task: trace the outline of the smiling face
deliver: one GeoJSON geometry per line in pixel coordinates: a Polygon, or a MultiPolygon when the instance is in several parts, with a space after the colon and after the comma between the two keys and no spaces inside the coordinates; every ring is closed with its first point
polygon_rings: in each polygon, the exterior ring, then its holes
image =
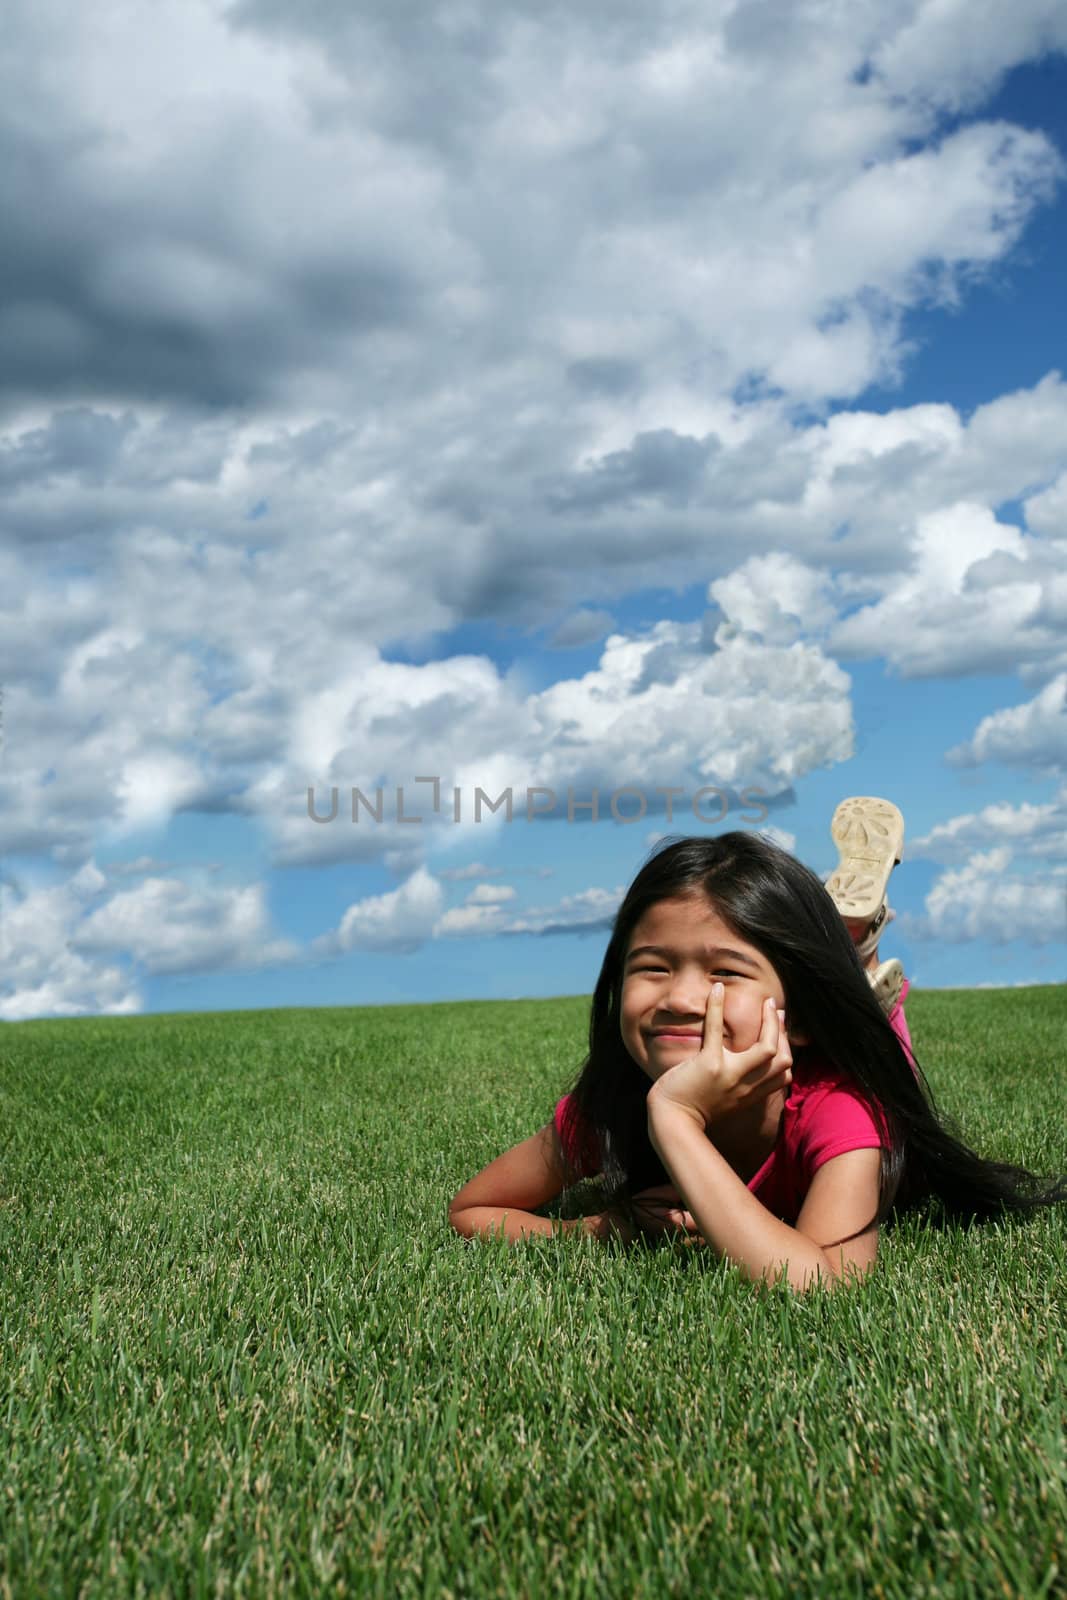
{"type": "Polygon", "coordinates": [[[738,1053],[755,1043],[761,1030],[764,1002],[771,996],[779,1009],[784,1008],[784,992],[775,971],[765,957],[731,928],[703,895],[690,895],[658,901],[635,924],[624,960],[620,1031],[628,1052],[649,1078],[655,1080],[689,1054],[700,1049],[704,1019],[712,982],[720,981],[724,984],[723,1040],[725,1048],[738,1053]]]}

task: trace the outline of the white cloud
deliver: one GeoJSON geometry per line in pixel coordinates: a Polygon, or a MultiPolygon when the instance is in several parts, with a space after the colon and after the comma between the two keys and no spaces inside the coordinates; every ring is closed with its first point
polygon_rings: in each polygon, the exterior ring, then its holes
{"type": "Polygon", "coordinates": [[[433,937],[462,936],[474,936],[499,930],[504,926],[506,906],[516,898],[517,891],[511,885],[494,885],[482,883],[476,886],[468,895],[464,905],[446,910],[433,927],[433,937]]]}
{"type": "Polygon", "coordinates": [[[79,952],[71,944],[70,933],[104,889],[107,879],[89,862],[73,876],[58,884],[41,884],[23,888],[0,882],[0,1018],[11,1021],[43,1016],[73,1016],[87,1014],[125,1014],[141,1010],[142,998],[129,973],[117,965],[110,965],[79,952]]]}
{"type": "Polygon", "coordinates": [[[814,570],[786,553],[774,552],[765,556],[751,557],[731,573],[709,585],[708,598],[720,606],[728,622],[741,630],[755,634],[776,645],[787,645],[801,638],[822,634],[836,618],[837,610],[831,599],[831,580],[827,574],[814,570]]]}
{"type": "MultiPolygon", "coordinates": [[[[463,842],[475,830],[506,828],[506,799],[494,814],[488,807],[512,790],[512,817],[525,817],[526,807],[553,810],[548,794],[528,801],[528,790],[546,789],[557,816],[567,815],[569,790],[576,805],[589,801],[597,788],[599,811],[608,817],[613,792],[629,785],[655,806],[657,786],[682,787],[690,797],[702,786],[760,787],[773,794],[815,768],[847,759],[853,749],[849,678],[814,645],[798,642],[782,648],[723,630],[708,642],[700,625],[661,622],[641,636],[611,635],[595,670],[530,694],[483,657],[454,657],[419,666],[365,660],[358,675],[309,697],[296,717],[290,757],[252,787],[248,804],[269,823],[282,861],[372,859],[387,848],[399,850],[398,865],[414,868],[420,849],[463,842]],[[332,810],[327,786],[338,786],[338,817],[327,825],[308,821],[306,791],[313,784],[316,814],[327,818],[332,810]],[[381,823],[357,800],[358,823],[350,821],[353,786],[377,807],[380,786],[381,823]],[[397,786],[404,789],[404,815],[422,817],[418,824],[398,821],[397,786]],[[414,779],[439,778],[439,811],[433,812],[434,786],[414,779]],[[478,788],[485,793],[480,822],[474,816],[478,788]],[[461,822],[454,822],[457,789],[461,822]]],[[[616,802],[621,816],[637,814],[641,798],[622,796],[616,802]]]]}
{"type": "Polygon", "coordinates": [[[492,867],[481,862],[475,861],[464,866],[455,868],[438,868],[436,875],[443,880],[458,881],[502,875],[504,867],[492,867]]]}
{"type": "Polygon", "coordinates": [[[904,916],[901,923],[912,936],[952,943],[983,939],[999,945],[1018,940],[1037,945],[1063,942],[1067,935],[1067,881],[1034,880],[1009,873],[1013,852],[1005,845],[971,855],[963,865],[942,874],[926,897],[923,917],[904,916]]]}
{"type": "Polygon", "coordinates": [[[699,626],[661,622],[643,637],[610,636],[598,667],[579,679],[560,682],[532,698],[533,748],[545,751],[536,769],[550,786],[568,781],[643,788],[682,782],[691,774],[708,784],[761,786],[775,791],[814,768],[847,759],[853,750],[849,677],[817,647],[798,643],[780,648],[720,629],[710,650],[703,643],[699,626]]]}
{"type": "Polygon", "coordinates": [[[356,902],[347,909],[335,934],[325,936],[314,943],[316,954],[331,955],[355,949],[409,951],[416,949],[431,936],[442,911],[444,892],[439,882],[421,866],[395,890],[356,902]]]}
{"type": "Polygon", "coordinates": [[[993,847],[1007,847],[1013,855],[1042,858],[1050,863],[1067,859],[1067,788],[1050,802],[1013,804],[1002,802],[992,804],[975,813],[962,814],[935,826],[929,833],[907,842],[908,859],[926,858],[945,863],[959,863],[993,847]]]}
{"type": "MultiPolygon", "coordinates": [[[[505,619],[511,606],[536,606],[544,618],[578,590],[700,577],[738,624],[779,652],[805,632],[859,657],[884,654],[903,671],[1054,670],[1066,663],[1067,543],[1000,523],[990,507],[1062,472],[1067,388],[1056,378],[978,409],[965,426],[950,406],[922,406],[884,415],[840,413],[822,424],[792,430],[762,407],[722,412],[722,433],[702,442],[701,509],[670,510],[673,463],[657,489],[655,450],[594,476],[605,493],[627,483],[626,500],[609,499],[611,539],[598,508],[560,517],[559,540],[529,542],[523,526],[552,516],[496,479],[484,491],[503,519],[500,538],[459,540],[441,497],[418,525],[391,490],[375,510],[352,504],[353,484],[383,470],[382,443],[329,424],[300,433],[192,422],[187,433],[149,418],[56,414],[45,428],[9,427],[10,523],[33,531],[33,542],[0,555],[0,674],[7,688],[0,835],[6,849],[85,860],[101,833],[197,807],[262,817],[281,862],[394,859],[408,872],[423,858],[416,829],[309,826],[305,788],[372,763],[398,781],[469,747],[480,765],[458,777],[507,785],[549,738],[559,781],[596,782],[587,752],[556,719],[574,705],[590,733],[611,714],[669,715],[661,742],[642,737],[639,759],[663,761],[674,714],[660,687],[624,704],[620,646],[604,645],[597,674],[533,694],[481,657],[453,656],[421,666],[383,660],[379,644],[402,629],[424,638],[477,603],[505,619]],[[82,519],[111,539],[95,577],[46,576],[41,563],[59,530],[82,519]],[[248,522],[247,506],[261,495],[277,505],[277,517],[248,522]],[[828,634],[835,608],[860,606],[828,634]],[[736,552],[772,545],[735,566],[736,552]],[[456,589],[456,550],[467,578],[456,589]]],[[[629,638],[626,649],[723,705],[715,733],[725,760],[754,784],[768,755],[756,704],[740,705],[741,651],[712,659],[666,618],[677,644],[629,638]]],[[[801,744],[814,732],[811,753],[784,750],[783,770],[840,759],[843,701],[819,655],[806,656],[810,696],[789,709],[801,744]],[[823,704],[837,706],[820,731],[823,704]]],[[[772,699],[791,666],[782,653],[751,659],[772,699]]],[[[698,759],[700,728],[686,726],[682,744],[698,759]]]]}
{"type": "Polygon", "coordinates": [[[589,645],[601,639],[614,628],[613,616],[605,610],[593,608],[580,608],[560,622],[548,642],[551,648],[570,649],[589,645]]]}
{"type": "Polygon", "coordinates": [[[515,898],[517,893],[513,886],[505,885],[478,884],[467,897],[466,905],[501,905],[515,898]]]}
{"type": "Polygon", "coordinates": [[[79,951],[122,953],[151,973],[168,974],[257,969],[293,960],[299,951],[291,942],[272,938],[264,885],[198,887],[176,878],[149,877],[134,889],[119,892],[85,918],[69,937],[79,951]]]}
{"type": "Polygon", "coordinates": [[[432,930],[432,937],[462,936],[478,936],[501,931],[504,925],[502,906],[495,904],[468,904],[458,907],[450,908],[438,920],[432,930]]]}
{"type": "MultiPolygon", "coordinates": [[[[611,394],[651,385],[664,394],[695,355],[686,390],[727,394],[753,370],[804,395],[855,394],[899,362],[903,308],[947,295],[960,270],[980,268],[1009,250],[1026,215],[1045,198],[1059,166],[1053,143],[1033,130],[976,122],[941,137],[939,112],[960,105],[959,61],[924,8],[838,7],[831,28],[816,6],[709,8],[698,1],[584,10],[475,4],[461,26],[447,7],[422,13],[415,31],[404,8],[320,7],[298,12],[269,0],[230,5],[164,0],[145,17],[112,0],[75,12],[49,1],[12,19],[3,95],[33,142],[39,216],[26,216],[27,182],[9,172],[6,213],[20,220],[30,258],[45,238],[68,268],[64,302],[36,295],[36,327],[9,327],[7,360],[58,386],[61,357],[79,350],[100,387],[153,389],[148,370],[191,401],[304,405],[317,393],[351,414],[341,397],[376,390],[389,428],[401,408],[512,413],[552,368],[596,411],[611,394]],[[131,349],[107,348],[108,318],[130,334],[131,349]],[[473,397],[455,368],[481,366],[473,397]],[[88,150],[84,163],[64,159],[75,144],[88,150]]],[[[993,84],[1021,50],[1045,48],[1054,24],[1046,12],[968,59],[967,89],[993,84]]]]}
{"type": "Polygon", "coordinates": [[[900,9],[898,21],[872,51],[872,68],[888,85],[916,98],[927,97],[952,108],[968,106],[981,96],[1011,65],[1050,50],[1067,48],[1067,23],[1058,0],[1025,0],[1007,10],[996,0],[940,0],[935,4],[914,2],[900,9]]]}
{"type": "Polygon", "coordinates": [[[968,766],[991,760],[1042,768],[1067,770],[1067,671],[1052,679],[1031,701],[1018,706],[1002,709],[983,718],[971,739],[949,751],[947,759],[957,765],[968,766]]]}
{"type": "Polygon", "coordinates": [[[621,884],[611,891],[593,888],[562,897],[555,905],[530,908],[508,922],[504,931],[511,933],[553,934],[597,931],[610,927],[625,892],[621,884]]]}
{"type": "Polygon", "coordinates": [[[354,948],[377,950],[394,949],[412,952],[431,939],[527,934],[548,935],[601,930],[610,925],[624,893],[622,885],[611,891],[593,888],[562,897],[555,904],[525,908],[514,914],[508,901],[491,901],[471,896],[465,904],[443,911],[443,891],[439,881],[422,867],[393,892],[359,901],[347,910],[337,931],[315,941],[315,954],[331,958],[354,948]]]}
{"type": "MultiPolygon", "coordinates": [[[[122,862],[108,862],[107,878],[122,878],[153,876],[158,877],[165,876],[174,870],[175,864],[152,856],[144,855],[131,860],[122,862]]],[[[214,870],[213,867],[206,870],[214,870]]]]}
{"type": "Polygon", "coordinates": [[[203,781],[197,761],[173,751],[163,750],[156,753],[133,754],[126,760],[116,784],[116,797],[121,809],[121,828],[134,829],[167,822],[178,811],[190,804],[203,790],[203,781]]]}
{"type": "MultiPolygon", "coordinates": [[[[843,620],[830,634],[831,647],[851,655],[880,654],[907,675],[931,675],[970,670],[1014,667],[1019,661],[1020,640],[1037,621],[1042,593],[1040,557],[1035,554],[1036,541],[1026,539],[1014,526],[998,522],[988,507],[972,502],[960,502],[919,517],[913,544],[914,560],[911,569],[889,584],[883,597],[843,620]],[[999,556],[1000,583],[982,581],[982,568],[999,556]]],[[[1059,650],[1063,642],[1049,635],[1048,648],[1059,650]]]]}
{"type": "Polygon", "coordinates": [[[1030,529],[1052,540],[1067,540],[1067,470],[1043,490],[1028,497],[1025,504],[1026,520],[1030,529]]]}

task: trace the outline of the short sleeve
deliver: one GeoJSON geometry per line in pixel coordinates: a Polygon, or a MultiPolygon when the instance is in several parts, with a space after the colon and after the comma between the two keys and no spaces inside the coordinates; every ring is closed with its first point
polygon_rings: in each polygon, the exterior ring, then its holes
{"type": "Polygon", "coordinates": [[[594,1131],[588,1124],[574,1101],[573,1096],[568,1094],[562,1097],[556,1104],[554,1118],[555,1127],[565,1157],[578,1178],[590,1177],[599,1172],[601,1167],[599,1143],[594,1131]]]}
{"type": "Polygon", "coordinates": [[[809,1177],[822,1165],[834,1157],[852,1150],[880,1147],[887,1144],[871,1111],[861,1097],[846,1086],[834,1086],[809,1101],[798,1141],[804,1169],[809,1177]]]}

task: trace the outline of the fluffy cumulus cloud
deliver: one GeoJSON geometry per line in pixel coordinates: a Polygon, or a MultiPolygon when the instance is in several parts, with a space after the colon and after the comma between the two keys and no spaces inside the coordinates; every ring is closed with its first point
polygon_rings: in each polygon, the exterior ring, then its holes
{"type": "Polygon", "coordinates": [[[503,931],[513,934],[535,934],[540,936],[609,931],[626,890],[620,885],[611,890],[592,888],[563,897],[557,902],[543,906],[531,907],[520,916],[510,920],[503,931]]]}
{"type": "Polygon", "coordinates": [[[0,1019],[13,1020],[44,1014],[128,1013],[142,1008],[140,981],[146,975],[253,970],[298,960],[298,947],[273,935],[263,886],[194,885],[179,879],[148,876],[134,888],[112,891],[110,880],[130,873],[105,874],[90,861],[61,883],[4,883],[0,938],[0,1019]]]}
{"type": "Polygon", "coordinates": [[[515,887],[508,885],[480,884],[467,895],[464,905],[452,907],[442,915],[433,927],[433,936],[472,936],[501,931],[506,920],[505,909],[516,897],[515,887]]]}
{"type": "Polygon", "coordinates": [[[880,598],[845,617],[829,636],[832,647],[844,655],[868,656],[876,651],[908,676],[928,676],[981,671],[1009,671],[1021,665],[1035,671],[1064,659],[1064,635],[1049,607],[1067,572],[1067,542],[1043,542],[998,519],[988,506],[972,501],[959,501],[917,517],[908,567],[886,585],[880,598]]]}
{"type": "Polygon", "coordinates": [[[949,759],[962,767],[992,760],[1038,768],[1067,771],[1067,671],[1057,675],[1031,700],[1016,707],[1006,708],[983,718],[971,739],[949,752],[949,759]]]}
{"type": "Polygon", "coordinates": [[[512,885],[501,885],[479,884],[467,897],[467,905],[502,905],[516,898],[516,891],[512,885]]]}
{"type": "Polygon", "coordinates": [[[1056,797],[1047,802],[993,803],[976,812],[961,814],[937,825],[927,834],[908,841],[907,854],[909,859],[929,859],[942,863],[959,864],[978,853],[1005,847],[1012,856],[1041,859],[1051,863],[1067,861],[1067,789],[1061,789],[1056,797]]]}
{"type": "Polygon", "coordinates": [[[962,865],[942,874],[926,898],[924,915],[905,919],[906,928],[913,936],[950,943],[982,939],[1001,946],[1020,940],[1035,945],[1062,944],[1067,936],[1067,874],[1036,880],[1012,870],[1012,851],[1005,845],[971,855],[962,865]]]}
{"type": "Polygon", "coordinates": [[[831,595],[831,580],[828,574],[813,569],[784,552],[775,552],[766,556],[750,558],[731,573],[709,585],[708,598],[719,605],[730,623],[738,629],[781,643],[791,643],[803,636],[824,634],[838,614],[831,595]]]}
{"type": "Polygon", "coordinates": [[[317,954],[327,957],[358,949],[375,950],[410,951],[416,949],[431,935],[443,909],[444,895],[441,885],[425,868],[419,868],[394,891],[363,899],[348,908],[336,932],[318,939],[315,948],[317,954]]]}
{"type": "Polygon", "coordinates": [[[443,910],[444,891],[437,877],[421,867],[393,892],[356,901],[346,911],[337,930],[316,940],[316,954],[328,960],[355,948],[415,951],[430,940],[495,936],[579,934],[609,930],[625,890],[621,885],[612,890],[589,888],[551,903],[531,906],[516,914],[510,905],[516,891],[502,886],[487,893],[471,892],[464,904],[443,910]]]}
{"type": "MultiPolygon", "coordinates": [[[[7,851],[44,851],[75,866],[89,857],[100,831],[135,827],[186,808],[262,816],[281,859],[417,859],[410,834],[309,828],[302,810],[307,783],[384,772],[446,771],[439,750],[451,718],[463,732],[449,750],[472,750],[486,775],[511,781],[532,752],[553,744],[555,776],[591,779],[586,742],[634,710],[639,762],[688,760],[705,772],[712,753],[754,783],[773,760],[751,695],[745,707],[735,697],[747,670],[773,703],[784,683],[798,750],[778,743],[782,772],[840,758],[844,745],[843,688],[830,656],[886,656],[906,673],[1019,668],[1027,675],[1061,671],[1067,596],[1067,539],[1051,520],[1067,414],[1066,387],[1053,380],[978,410],[965,425],[950,407],[917,407],[879,417],[845,412],[794,433],[749,418],[723,456],[705,514],[687,511],[650,557],[655,501],[637,496],[633,540],[617,541],[627,513],[615,506],[613,564],[596,566],[583,539],[552,547],[552,582],[540,588],[537,546],[509,536],[457,544],[446,524],[418,534],[402,513],[387,523],[381,507],[362,525],[377,490],[362,485],[358,460],[323,443],[306,480],[285,456],[269,486],[245,481],[251,445],[238,443],[201,496],[189,462],[156,462],[162,481],[143,489],[122,483],[123,468],[148,476],[153,432],[136,455],[140,423],[123,428],[108,460],[93,465],[92,443],[55,445],[32,493],[55,527],[106,526],[112,543],[97,570],[76,564],[70,539],[55,548],[55,568],[42,572],[48,537],[8,548],[0,559],[0,664],[6,693],[0,836],[7,851]],[[388,659],[390,639],[427,636],[478,607],[543,606],[566,572],[568,583],[598,587],[709,577],[712,601],[742,637],[712,653],[667,619],[658,638],[609,635],[597,672],[532,694],[486,659],[445,654],[421,668],[388,659]],[[671,726],[686,696],[715,695],[714,750],[671,726]],[[1034,534],[997,519],[991,505],[1034,491],[1049,533],[1034,534]],[[276,527],[241,513],[262,489],[286,508],[276,527]],[[737,563],[737,538],[720,548],[715,525],[770,548],[737,563]],[[108,478],[104,507],[81,494],[92,476],[108,478]],[[354,524],[323,526],[323,504],[354,524]],[[662,736],[649,743],[650,716],[663,712],[662,736]],[[652,682],[676,671],[676,690],[652,682]]],[[[598,513],[587,530],[599,561],[598,513]]],[[[24,507],[10,505],[8,525],[17,530],[24,507]]]]}
{"type": "Polygon", "coordinates": [[[903,929],[917,939],[959,943],[978,940],[1000,945],[1021,941],[1032,946],[1061,945],[1067,941],[1067,792],[1062,790],[1050,801],[994,804],[949,819],[907,844],[908,859],[930,859],[946,867],[935,880],[920,914],[903,914],[903,929]]]}
{"type": "Polygon", "coordinates": [[[701,624],[659,623],[642,635],[610,635],[595,670],[529,694],[485,657],[450,657],[423,666],[368,660],[359,674],[305,699],[285,760],[264,774],[250,800],[274,830],[280,858],[289,862],[367,857],[390,846],[411,865],[423,834],[505,825],[507,809],[524,816],[528,807],[562,816],[598,791],[597,805],[607,815],[616,791],[629,787],[638,793],[615,801],[620,815],[629,818],[644,806],[664,809],[655,789],[676,787],[691,798],[700,787],[755,788],[774,796],[810,770],[848,758],[853,744],[849,677],[814,644],[771,645],[722,625],[709,637],[701,624]],[[311,784],[316,815],[335,818],[316,825],[309,820],[306,793],[311,784]],[[406,817],[421,816],[418,825],[399,820],[399,787],[406,817]]]}
{"type": "Polygon", "coordinates": [[[74,946],[82,952],[128,952],[149,973],[181,973],[260,968],[290,961],[299,953],[289,941],[273,938],[263,886],[196,888],[182,880],[147,877],[137,888],[117,893],[83,920],[73,935],[74,946]]]}
{"type": "Polygon", "coordinates": [[[5,165],[4,215],[24,219],[4,255],[9,313],[0,329],[0,370],[12,394],[98,387],[152,401],[161,391],[196,404],[248,404],[349,389],[356,365],[387,399],[441,393],[459,350],[487,356],[484,390],[518,394],[539,362],[560,361],[592,409],[619,389],[665,387],[697,350],[717,390],[752,372],[804,396],[849,395],[896,366],[903,309],[950,292],[958,274],[1001,258],[1061,170],[1055,149],[1038,131],[978,123],[942,133],[938,117],[992,86],[1019,54],[1065,41],[1062,11],[1049,0],[1020,5],[1026,21],[961,63],[945,5],[751,4],[709,8],[696,0],[657,5],[409,7],[321,5],[297,10],[273,0],[163,0],[142,17],[115,1],[64,13],[22,2],[8,16],[3,101],[19,160],[5,165]]]}
{"type": "Polygon", "coordinates": [[[708,648],[700,626],[660,622],[645,637],[610,636],[598,668],[579,679],[557,683],[531,700],[535,746],[546,751],[540,767],[548,783],[558,783],[575,771],[586,781],[597,776],[616,785],[674,781],[692,773],[708,784],[757,785],[773,792],[815,767],[848,758],[853,743],[848,676],[816,647],[797,643],[779,648],[720,629],[708,648]]]}
{"type": "Polygon", "coordinates": [[[0,918],[0,1020],[15,1021],[42,1015],[121,1014],[139,1011],[143,1001],[138,987],[122,964],[82,953],[72,947],[69,935],[99,898],[107,883],[104,875],[89,862],[65,882],[24,888],[1,882],[2,914],[0,918]]]}

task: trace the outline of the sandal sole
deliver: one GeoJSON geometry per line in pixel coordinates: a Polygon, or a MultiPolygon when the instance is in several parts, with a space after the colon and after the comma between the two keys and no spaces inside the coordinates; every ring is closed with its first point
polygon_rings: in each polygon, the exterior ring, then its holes
{"type": "Polygon", "coordinates": [[[903,856],[904,821],[900,810],[889,801],[874,797],[853,797],[842,801],[835,811],[831,824],[831,835],[839,853],[839,862],[825,885],[842,917],[868,921],[873,919],[882,905],[891,871],[903,856]]]}

